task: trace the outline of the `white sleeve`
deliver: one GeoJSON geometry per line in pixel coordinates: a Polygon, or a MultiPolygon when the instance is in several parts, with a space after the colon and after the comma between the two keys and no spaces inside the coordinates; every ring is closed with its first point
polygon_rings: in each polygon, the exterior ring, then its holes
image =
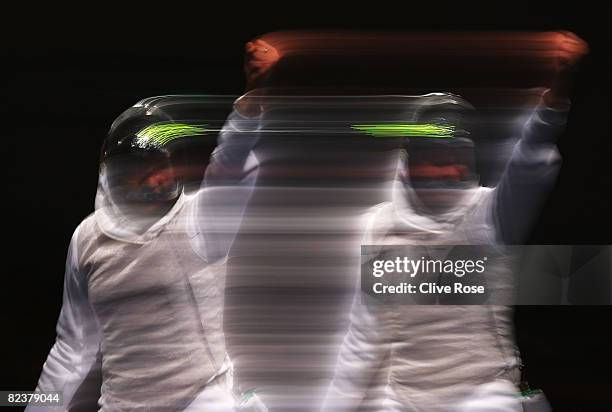
{"type": "Polygon", "coordinates": [[[516,144],[499,182],[495,188],[495,203],[493,207],[494,217],[500,240],[506,244],[519,244],[524,243],[548,195],[553,189],[561,164],[561,158],[556,146],[556,141],[563,132],[567,115],[567,111],[558,111],[540,104],[523,127],[521,139],[516,144]]]}
{"type": "Polygon", "coordinates": [[[252,150],[258,139],[261,123],[261,117],[248,118],[241,115],[234,110],[230,115],[219,135],[218,144],[212,155],[191,213],[192,247],[197,254],[210,263],[214,262],[227,256],[239,229],[246,206],[250,198],[257,179],[258,162],[252,150]]]}
{"type": "Polygon", "coordinates": [[[380,369],[390,349],[391,341],[387,323],[383,311],[384,305],[371,301],[373,298],[359,291],[356,295],[351,309],[349,330],[345,337],[339,354],[333,379],[324,401],[322,412],[342,412],[357,411],[366,397],[369,390],[375,382],[375,378],[380,374],[380,369]]]}
{"type": "Polygon", "coordinates": [[[67,257],[62,306],[56,329],[57,333],[56,341],[48,356],[39,379],[36,391],[58,391],[63,392],[63,405],[52,409],[48,406],[28,405],[25,411],[59,411],[68,409],[68,405],[77,401],[74,397],[78,389],[80,393],[90,393],[80,388],[86,379],[99,371],[99,333],[98,324],[87,296],[87,279],[79,269],[77,243],[79,228],[77,228],[71,240],[67,257]]]}
{"type": "MultiPolygon", "coordinates": [[[[333,379],[325,397],[321,412],[344,412],[357,411],[380,376],[386,360],[391,349],[391,322],[390,314],[391,307],[375,301],[372,297],[361,291],[361,280],[358,276],[357,285],[349,316],[349,329],[343,340],[338,357],[333,379]]],[[[380,215],[385,211],[384,207],[376,206],[371,213],[366,214],[366,230],[361,244],[373,244],[374,223],[380,219],[380,215]]]]}

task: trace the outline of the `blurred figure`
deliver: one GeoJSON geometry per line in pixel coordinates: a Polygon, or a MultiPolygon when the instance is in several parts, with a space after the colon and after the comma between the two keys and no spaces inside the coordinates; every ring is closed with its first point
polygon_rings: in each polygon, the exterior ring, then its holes
{"type": "Polygon", "coordinates": [[[57,328],[58,337],[44,366],[37,390],[62,390],[67,410],[91,408],[93,399],[83,399],[73,395],[96,394],[96,389],[84,387],[101,382],[98,404],[100,410],[132,410],[152,407],[167,410],[194,410],[195,405],[205,404],[211,410],[226,411],[234,404],[228,375],[231,365],[226,355],[222,328],[223,262],[189,237],[197,223],[196,197],[185,195],[172,169],[167,148],[146,136],[153,128],[173,127],[173,123],[144,126],[127,121],[112,128],[103,148],[95,213],[86,218],[75,231],[69,248],[64,288],[64,300],[57,328]]]}
{"type": "MultiPolygon", "coordinates": [[[[369,390],[376,390],[375,376],[383,369],[384,403],[375,410],[396,411],[523,411],[519,396],[520,360],[513,336],[511,308],[506,306],[464,305],[445,306],[407,305],[390,306],[370,304],[368,295],[357,293],[350,314],[350,327],[340,351],[335,374],[322,409],[326,412],[358,411],[369,390]]],[[[407,155],[403,155],[394,189],[392,202],[380,205],[373,212],[362,245],[486,245],[519,244],[525,240],[533,221],[554,183],[561,160],[554,143],[562,131],[569,105],[568,94],[569,77],[577,62],[587,51],[587,45],[571,33],[558,33],[556,41],[557,48],[549,51],[557,56],[558,75],[552,87],[542,95],[541,102],[524,126],[522,137],[515,147],[501,180],[495,188],[481,187],[474,172],[473,143],[465,138],[442,141],[411,140],[406,145],[407,155]]],[[[501,273],[509,268],[494,268],[501,273]]]]}
{"type": "MultiPolygon", "coordinates": [[[[171,144],[185,137],[204,136],[206,131],[201,125],[175,122],[154,111],[154,103],[146,99],[127,111],[115,121],[103,146],[95,212],[82,222],[72,236],[67,258],[62,309],[57,326],[57,339],[46,360],[37,387],[38,391],[54,390],[63,392],[64,410],[94,410],[259,411],[267,410],[251,390],[241,397],[234,394],[231,362],[226,352],[223,324],[225,265],[250,189],[244,178],[258,124],[247,116],[254,112],[248,107],[242,115],[239,109],[247,107],[240,99],[219,135],[219,143],[212,155],[201,191],[187,196],[171,160],[171,144]]],[[[29,405],[27,411],[49,410],[45,407],[29,405]]],[[[264,67],[254,77],[263,75],[264,67]]],[[[247,46],[247,62],[251,55],[247,46]]]]}
{"type": "MultiPolygon", "coordinates": [[[[167,146],[155,140],[155,133],[168,130],[177,125],[160,123],[145,126],[141,121],[127,119],[114,124],[103,148],[95,213],[86,218],[75,231],[69,248],[64,288],[64,300],[57,328],[58,337],[44,366],[37,390],[62,390],[67,410],[87,408],[88,401],[74,397],[75,393],[97,393],[92,389],[83,389],[96,374],[101,374],[101,389],[98,403],[100,410],[131,410],[153,406],[169,410],[186,410],[191,403],[208,402],[213,410],[227,410],[233,403],[226,375],[231,366],[226,356],[222,333],[223,269],[222,260],[209,260],[206,249],[196,247],[189,237],[190,214],[197,214],[195,198],[183,195],[181,185],[174,175],[167,146]]],[[[140,120],[146,116],[132,111],[129,116],[140,120]]],[[[196,126],[186,126],[190,133],[201,133],[196,126]]]]}

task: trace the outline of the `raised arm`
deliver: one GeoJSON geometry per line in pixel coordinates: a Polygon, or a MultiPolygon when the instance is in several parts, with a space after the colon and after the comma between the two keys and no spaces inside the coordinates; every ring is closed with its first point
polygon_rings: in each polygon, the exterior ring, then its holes
{"type": "Polygon", "coordinates": [[[263,111],[264,92],[256,89],[263,86],[271,68],[280,59],[280,54],[276,48],[262,39],[257,39],[245,45],[245,59],[246,93],[234,102],[233,111],[227,119],[218,138],[218,144],[212,155],[192,213],[193,227],[197,235],[193,237],[193,247],[198,254],[210,263],[226,257],[229,251],[240,226],[247,202],[251,195],[257,178],[258,163],[253,148],[258,141],[263,111]]]}
{"type": "Polygon", "coordinates": [[[520,244],[524,242],[547,196],[554,186],[561,163],[561,159],[555,143],[564,130],[565,123],[570,104],[569,91],[571,77],[578,62],[588,49],[586,44],[572,33],[557,33],[557,50],[551,50],[557,57],[557,74],[550,88],[543,94],[540,102],[523,128],[521,137],[515,146],[505,170],[495,190],[494,215],[499,240],[506,244],[520,244]]]}
{"type": "Polygon", "coordinates": [[[226,257],[237,233],[248,201],[256,181],[258,163],[252,149],[258,139],[260,123],[259,117],[249,118],[234,110],[228,118],[218,138],[218,144],[212,155],[201,186],[194,201],[191,216],[192,222],[190,226],[194,232],[192,239],[192,246],[198,255],[210,264],[226,257]]]}

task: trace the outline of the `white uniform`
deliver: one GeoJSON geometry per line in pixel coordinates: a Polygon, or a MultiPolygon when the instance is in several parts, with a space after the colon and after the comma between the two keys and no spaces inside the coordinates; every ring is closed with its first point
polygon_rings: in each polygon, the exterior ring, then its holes
{"type": "MultiPolygon", "coordinates": [[[[377,391],[375,379],[383,366],[384,401],[373,409],[389,411],[522,411],[517,387],[520,377],[518,352],[514,344],[511,307],[501,306],[469,305],[462,306],[402,305],[394,306],[369,304],[371,297],[357,293],[350,315],[350,327],[340,351],[335,374],[323,407],[324,412],[358,411],[370,390],[377,391]]],[[[559,166],[559,157],[554,143],[564,122],[564,114],[540,106],[524,127],[522,138],[516,146],[505,172],[496,189],[481,187],[467,190],[465,198],[452,210],[440,215],[428,216],[413,210],[415,192],[398,182],[394,187],[393,201],[374,208],[363,243],[367,245],[494,245],[519,241],[533,218],[534,213],[554,182],[559,166]]],[[[507,280],[508,267],[501,264],[491,270],[507,280]]]]}
{"type": "MultiPolygon", "coordinates": [[[[96,400],[101,411],[145,410],[232,411],[235,403],[232,392],[231,363],[226,353],[223,329],[223,310],[226,258],[251,189],[234,176],[224,180],[223,187],[203,188],[195,196],[182,194],[169,212],[153,224],[141,226],[124,216],[108,194],[102,174],[96,198],[96,211],[81,223],[72,237],[67,258],[62,310],[57,325],[57,339],[44,365],[36,390],[63,391],[64,404],[58,410],[83,407],[90,411],[96,400]],[[216,213],[213,220],[208,214],[216,213]]],[[[211,176],[218,179],[226,169],[243,165],[253,143],[243,134],[236,145],[232,138],[238,131],[233,120],[241,117],[234,112],[227,122],[214,155],[211,176]],[[233,158],[227,158],[226,150],[233,150],[233,158]]],[[[27,411],[49,411],[48,407],[29,405],[27,411]]]]}

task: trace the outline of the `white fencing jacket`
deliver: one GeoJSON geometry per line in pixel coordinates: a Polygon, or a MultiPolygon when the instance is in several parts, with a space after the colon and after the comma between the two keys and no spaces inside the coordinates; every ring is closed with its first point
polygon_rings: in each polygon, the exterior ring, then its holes
{"type": "MultiPolygon", "coordinates": [[[[387,396],[410,410],[452,410],[453,403],[469,394],[476,386],[500,379],[516,384],[520,378],[518,352],[514,344],[511,307],[502,306],[462,305],[446,306],[406,305],[369,305],[370,296],[357,292],[350,314],[350,326],[340,350],[335,373],[322,410],[326,412],[357,411],[369,390],[376,386],[375,377],[380,374],[380,367],[385,367],[387,396]]],[[[523,135],[516,145],[499,184],[494,188],[478,187],[469,191],[465,199],[457,208],[439,216],[428,216],[416,212],[410,202],[411,190],[398,182],[394,186],[393,201],[374,208],[362,243],[368,245],[496,245],[503,243],[519,243],[524,237],[557,176],[561,160],[555,145],[565,120],[565,114],[540,105],[523,128],[523,135]]],[[[508,275],[509,268],[502,264],[493,269],[501,278],[508,275]]]]}
{"type": "MultiPolygon", "coordinates": [[[[102,411],[135,410],[184,410],[210,382],[227,371],[229,366],[222,326],[226,259],[251,190],[253,173],[243,169],[255,140],[257,122],[248,122],[234,111],[219,137],[219,145],[215,151],[202,189],[195,196],[182,194],[169,212],[143,232],[134,229],[134,225],[122,215],[107,193],[102,174],[96,198],[96,211],[84,220],[74,232],[68,251],[64,284],[63,304],[57,325],[57,339],[48,356],[36,389],[63,391],[64,403],[58,410],[77,409],[96,401],[102,411]],[[207,185],[214,180],[216,187],[207,185]]],[[[29,405],[28,410],[50,411],[48,407],[29,405]]],[[[255,160],[249,159],[249,167],[254,169],[255,160]]]]}

